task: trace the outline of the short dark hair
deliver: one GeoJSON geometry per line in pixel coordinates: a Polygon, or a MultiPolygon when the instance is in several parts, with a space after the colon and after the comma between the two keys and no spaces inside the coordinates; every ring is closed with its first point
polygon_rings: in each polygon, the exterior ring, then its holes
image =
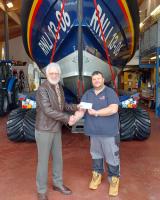
{"type": "Polygon", "coordinates": [[[102,72],[98,71],[94,71],[92,74],[92,78],[94,75],[102,74],[101,75],[104,79],[104,74],[103,76],[102,72]]]}

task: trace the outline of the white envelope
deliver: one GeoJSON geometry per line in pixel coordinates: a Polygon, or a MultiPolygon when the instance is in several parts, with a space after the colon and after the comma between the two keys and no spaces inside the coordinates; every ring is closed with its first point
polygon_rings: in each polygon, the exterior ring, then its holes
{"type": "Polygon", "coordinates": [[[80,106],[82,109],[92,109],[92,103],[82,102],[81,101],[80,106]]]}

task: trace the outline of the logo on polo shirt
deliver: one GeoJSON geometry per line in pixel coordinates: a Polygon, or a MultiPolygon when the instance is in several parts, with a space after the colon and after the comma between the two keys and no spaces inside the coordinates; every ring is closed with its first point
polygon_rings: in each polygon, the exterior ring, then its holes
{"type": "Polygon", "coordinates": [[[98,98],[101,100],[105,100],[105,96],[104,95],[98,98]]]}

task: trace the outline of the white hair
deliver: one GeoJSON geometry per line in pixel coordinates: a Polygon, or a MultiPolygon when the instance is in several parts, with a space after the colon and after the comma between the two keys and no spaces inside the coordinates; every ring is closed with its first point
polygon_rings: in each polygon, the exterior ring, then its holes
{"type": "Polygon", "coordinates": [[[59,64],[57,63],[51,62],[53,63],[49,63],[46,67],[46,74],[48,74],[49,69],[53,68],[58,70],[56,71],[60,72],[58,73],[61,74],[61,69],[59,64]]]}

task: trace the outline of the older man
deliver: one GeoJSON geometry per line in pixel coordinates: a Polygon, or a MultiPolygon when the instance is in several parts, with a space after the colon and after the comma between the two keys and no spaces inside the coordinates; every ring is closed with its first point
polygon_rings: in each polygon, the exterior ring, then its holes
{"type": "Polygon", "coordinates": [[[66,124],[72,121],[72,117],[65,113],[64,111],[77,111],[77,106],[72,104],[72,105],[65,103],[63,90],[61,85],[59,84],[61,72],[60,67],[57,63],[50,63],[46,68],[46,75],[47,79],[38,89],[36,97],[37,106],[36,115],[36,126],[35,135],[38,151],[38,155],[37,176],[36,181],[38,193],[38,200],[48,200],[47,193],[48,166],[49,157],[51,152],[53,159],[53,163],[54,165],[52,171],[53,190],[58,191],[66,195],[68,195],[72,193],[70,189],[63,185],[62,170],[63,166],[62,157],[62,150],[61,131],[62,123],[66,124]]]}

